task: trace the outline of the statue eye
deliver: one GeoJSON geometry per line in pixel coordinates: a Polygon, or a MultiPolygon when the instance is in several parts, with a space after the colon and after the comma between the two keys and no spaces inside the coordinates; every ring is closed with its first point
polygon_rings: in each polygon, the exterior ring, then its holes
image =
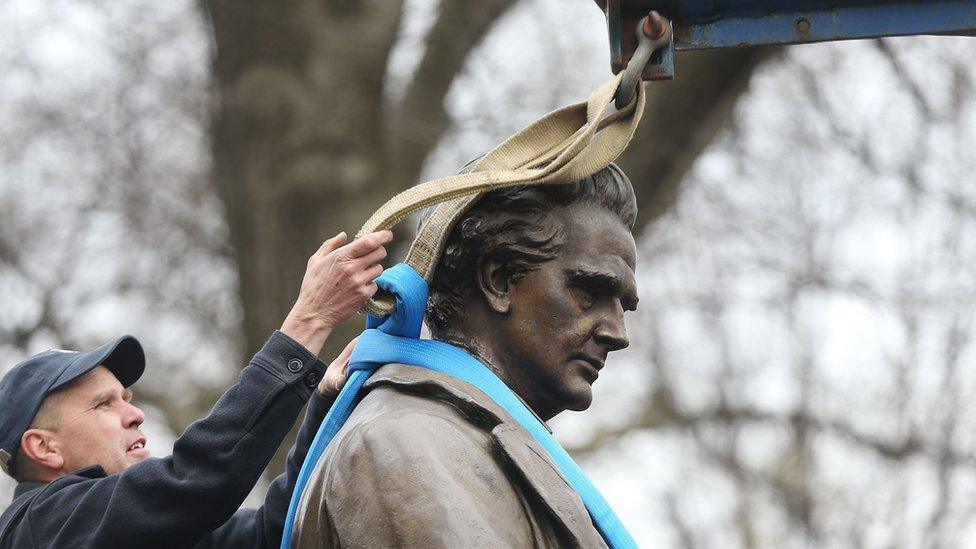
{"type": "Polygon", "coordinates": [[[596,296],[592,288],[589,288],[585,286],[576,286],[573,292],[580,307],[585,310],[591,308],[595,302],[596,296]]]}

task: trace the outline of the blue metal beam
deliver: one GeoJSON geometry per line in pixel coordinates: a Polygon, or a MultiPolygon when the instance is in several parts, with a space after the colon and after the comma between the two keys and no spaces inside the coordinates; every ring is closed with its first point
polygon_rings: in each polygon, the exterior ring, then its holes
{"type": "MultiPolygon", "coordinates": [[[[683,24],[675,22],[674,48],[679,51],[770,44],[789,44],[923,34],[972,33],[976,28],[976,0],[944,0],[940,1],[906,2],[855,6],[853,2],[835,2],[832,9],[792,11],[770,11],[764,14],[747,15],[747,11],[728,11],[726,16],[706,23],[683,24]]],[[[795,2],[779,1],[770,4],[813,4],[817,2],[795,2]]]]}
{"type": "Polygon", "coordinates": [[[674,30],[673,45],[654,57],[644,73],[644,79],[666,79],[674,76],[673,59],[674,51],[720,48],[772,44],[795,44],[827,41],[924,34],[955,34],[976,36],[976,0],[597,0],[607,14],[611,48],[611,61],[614,72],[622,69],[637,43],[634,34],[637,21],[652,9],[671,19],[674,30]]]}

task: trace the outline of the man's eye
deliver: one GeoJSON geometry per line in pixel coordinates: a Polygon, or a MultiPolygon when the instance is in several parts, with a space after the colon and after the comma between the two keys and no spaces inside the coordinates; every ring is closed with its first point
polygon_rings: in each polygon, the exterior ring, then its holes
{"type": "Polygon", "coordinates": [[[106,408],[110,406],[111,404],[111,400],[106,400],[99,402],[96,406],[96,408],[106,408]]]}

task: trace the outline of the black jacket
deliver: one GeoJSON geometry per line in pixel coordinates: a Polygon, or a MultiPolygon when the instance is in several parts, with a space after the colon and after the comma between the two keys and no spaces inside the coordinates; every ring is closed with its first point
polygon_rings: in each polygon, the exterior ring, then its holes
{"type": "Polygon", "coordinates": [[[100,466],[87,467],[49,483],[22,483],[16,487],[14,500],[0,518],[0,548],[84,548],[275,547],[279,545],[288,503],[302,461],[331,402],[314,392],[326,366],[307,349],[277,331],[242,372],[237,383],[222,396],[207,417],[191,425],[176,442],[171,457],[148,459],[109,477],[100,466]],[[273,480],[262,508],[238,510],[309,399],[314,394],[298,439],[288,458],[286,473],[273,480]]]}

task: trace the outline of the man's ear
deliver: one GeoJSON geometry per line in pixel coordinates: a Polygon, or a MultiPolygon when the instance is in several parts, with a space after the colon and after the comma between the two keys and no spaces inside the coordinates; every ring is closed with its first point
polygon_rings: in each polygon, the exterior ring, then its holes
{"type": "Polygon", "coordinates": [[[56,471],[60,470],[64,465],[64,458],[61,453],[59,444],[51,431],[40,429],[30,429],[23,434],[21,441],[21,448],[24,456],[36,463],[38,467],[49,469],[56,471]]]}
{"type": "Polygon", "coordinates": [[[498,314],[508,314],[511,304],[511,299],[509,295],[510,283],[509,274],[504,264],[492,257],[487,257],[478,260],[477,277],[478,287],[490,308],[498,314]]]}

